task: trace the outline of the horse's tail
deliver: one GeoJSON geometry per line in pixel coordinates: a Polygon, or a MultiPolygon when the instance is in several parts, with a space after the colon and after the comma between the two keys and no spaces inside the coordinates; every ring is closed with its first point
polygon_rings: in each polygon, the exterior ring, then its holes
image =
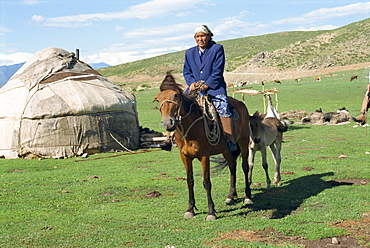
{"type": "MultiPolygon", "coordinates": [[[[224,157],[219,156],[215,157],[211,157],[210,161],[219,165],[217,165],[211,168],[212,173],[216,173],[228,167],[228,163],[226,159],[224,157]]],[[[237,145],[237,147],[238,149],[232,152],[233,157],[235,161],[239,156],[241,152],[239,145],[237,145]]]]}
{"type": "Polygon", "coordinates": [[[211,162],[218,164],[210,169],[214,173],[221,171],[225,168],[228,167],[228,163],[226,159],[224,157],[219,156],[215,157],[211,157],[211,162]]]}

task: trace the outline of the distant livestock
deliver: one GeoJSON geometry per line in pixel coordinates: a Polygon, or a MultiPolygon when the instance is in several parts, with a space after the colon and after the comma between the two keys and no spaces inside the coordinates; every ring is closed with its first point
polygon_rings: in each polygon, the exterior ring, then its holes
{"type": "Polygon", "coordinates": [[[343,123],[348,121],[352,118],[351,117],[348,111],[344,107],[337,110],[339,111],[334,112],[330,112],[324,113],[321,108],[317,110],[314,112],[307,113],[302,119],[301,117],[301,123],[317,125],[332,124],[338,124],[343,123]]]}
{"type": "Polygon", "coordinates": [[[318,76],[314,78],[314,81],[321,81],[321,76],[318,76]]]}
{"type": "Polygon", "coordinates": [[[275,83],[281,84],[281,81],[279,80],[274,80],[275,83]]]}
{"type": "Polygon", "coordinates": [[[355,78],[357,81],[358,77],[357,75],[353,75],[352,77],[351,75],[350,81],[353,81],[355,78]]]}

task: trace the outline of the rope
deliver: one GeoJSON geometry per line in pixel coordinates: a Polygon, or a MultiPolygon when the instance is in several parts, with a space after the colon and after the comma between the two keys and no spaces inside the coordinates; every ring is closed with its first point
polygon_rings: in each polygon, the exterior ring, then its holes
{"type": "Polygon", "coordinates": [[[210,145],[214,146],[217,145],[220,140],[221,136],[221,130],[220,123],[218,118],[218,114],[213,104],[210,100],[208,96],[209,95],[198,95],[198,104],[202,107],[203,111],[203,116],[207,118],[203,118],[204,122],[204,128],[207,139],[210,145]],[[211,121],[211,128],[209,127],[208,122],[207,120],[211,121]]]}
{"type": "Polygon", "coordinates": [[[114,140],[122,147],[123,147],[126,151],[131,152],[133,151],[127,148],[115,138],[112,134],[111,132],[110,135],[113,139],[114,140]]]}

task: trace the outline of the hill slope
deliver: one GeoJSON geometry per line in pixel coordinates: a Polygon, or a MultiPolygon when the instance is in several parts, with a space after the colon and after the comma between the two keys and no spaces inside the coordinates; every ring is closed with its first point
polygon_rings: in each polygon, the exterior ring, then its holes
{"type": "MultiPolygon", "coordinates": [[[[226,62],[226,66],[225,70],[228,72],[249,73],[291,70],[295,69],[302,70],[308,70],[361,63],[370,61],[369,44],[370,46],[370,18],[362,21],[350,24],[334,30],[325,31],[304,31],[286,32],[242,38],[218,42],[225,46],[226,62]]],[[[183,64],[184,51],[174,53],[167,54],[147,59],[101,69],[97,70],[103,75],[110,78],[113,82],[123,82],[136,81],[135,76],[141,75],[145,75],[147,80],[151,77],[163,77],[166,71],[174,69],[174,73],[181,73],[183,64]]],[[[145,81],[141,76],[137,80],[145,81]]]]}
{"type": "Polygon", "coordinates": [[[309,39],[293,42],[289,45],[278,49],[270,53],[266,53],[260,54],[254,57],[246,64],[239,67],[235,72],[239,72],[258,71],[258,68],[265,70],[277,70],[292,69],[307,70],[318,69],[336,66],[342,66],[366,62],[370,61],[370,54],[369,50],[370,42],[370,18],[363,21],[351,24],[334,30],[328,31],[309,39]]]}

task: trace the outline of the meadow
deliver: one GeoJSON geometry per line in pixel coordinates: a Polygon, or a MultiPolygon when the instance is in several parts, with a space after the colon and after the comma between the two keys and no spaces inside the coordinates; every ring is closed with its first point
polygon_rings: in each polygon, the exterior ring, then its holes
{"type": "MultiPolygon", "coordinates": [[[[282,186],[273,186],[268,192],[265,188],[265,176],[260,165],[260,155],[257,154],[253,176],[252,195],[254,204],[242,206],[244,180],[240,166],[238,167],[237,188],[240,198],[230,205],[225,204],[229,183],[229,172],[225,170],[212,174],[212,192],[218,217],[217,221],[205,221],[207,213],[206,195],[202,183],[200,163],[194,162],[195,190],[198,211],[193,219],[183,219],[188,197],[184,169],[176,147],[171,152],[154,149],[139,154],[121,153],[109,153],[92,155],[87,158],[10,160],[0,159],[0,247],[208,247],[301,247],[300,240],[317,240],[350,234],[337,224],[348,220],[357,220],[365,213],[369,213],[370,171],[369,127],[354,127],[355,122],[343,125],[304,125],[292,124],[284,135],[282,154],[282,186]],[[270,230],[263,239],[251,238],[247,235],[264,230],[270,230]],[[363,179],[366,183],[353,183],[363,179]],[[280,239],[282,235],[292,239],[280,239]]],[[[367,82],[367,69],[357,71],[345,71],[332,76],[322,75],[322,81],[314,83],[313,78],[303,78],[297,83],[293,80],[285,80],[281,84],[265,83],[265,89],[278,88],[279,111],[302,110],[310,112],[322,107],[324,112],[334,111],[344,106],[354,117],[359,114],[367,82]],[[356,74],[360,76],[358,80],[349,82],[349,77],[356,74]]],[[[159,89],[149,88],[135,93],[140,125],[162,132],[158,103],[152,102],[159,89]]],[[[250,113],[263,110],[262,95],[245,97],[245,101],[250,113]]],[[[370,246],[366,237],[357,236],[358,244],[370,246]]],[[[248,88],[260,90],[262,85],[252,85],[248,88]]],[[[272,159],[268,153],[268,158],[272,172],[272,159]]],[[[241,94],[234,95],[241,100],[241,94]]]]}

